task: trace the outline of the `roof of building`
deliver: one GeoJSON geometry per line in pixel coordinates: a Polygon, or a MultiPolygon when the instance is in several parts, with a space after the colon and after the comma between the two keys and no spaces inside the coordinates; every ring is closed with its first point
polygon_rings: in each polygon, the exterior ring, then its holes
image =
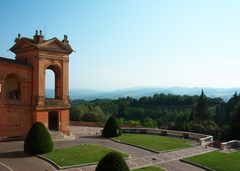
{"type": "Polygon", "coordinates": [[[25,65],[24,66],[32,67],[32,65],[24,62],[18,61],[14,59],[4,58],[6,57],[0,57],[0,63],[1,61],[15,64],[25,65]]]}
{"type": "Polygon", "coordinates": [[[9,49],[13,52],[14,52],[21,49],[31,48],[44,49],[61,51],[69,53],[71,53],[73,50],[69,44],[66,35],[64,35],[64,39],[61,41],[57,38],[56,37],[46,40],[44,40],[44,36],[40,34],[39,36],[36,32],[36,34],[33,39],[25,37],[20,37],[20,34],[18,38],[16,38],[15,44],[9,49]],[[50,47],[47,46],[55,42],[59,47],[58,49],[50,47]]]}

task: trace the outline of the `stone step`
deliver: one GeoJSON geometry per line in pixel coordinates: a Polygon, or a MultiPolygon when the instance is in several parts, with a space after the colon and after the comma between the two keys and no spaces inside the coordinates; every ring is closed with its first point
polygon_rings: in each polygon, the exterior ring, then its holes
{"type": "Polygon", "coordinates": [[[74,135],[72,134],[69,135],[71,136],[68,136],[59,131],[49,131],[50,134],[53,140],[54,141],[67,140],[71,140],[75,139],[74,135]]]}

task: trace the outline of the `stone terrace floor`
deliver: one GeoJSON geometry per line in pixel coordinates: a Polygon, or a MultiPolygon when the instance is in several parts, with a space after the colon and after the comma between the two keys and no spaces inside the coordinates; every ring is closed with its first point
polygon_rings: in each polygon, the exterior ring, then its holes
{"type": "MultiPolygon", "coordinates": [[[[107,147],[111,147],[122,151],[130,155],[132,157],[126,161],[130,168],[136,168],[145,166],[154,165],[158,166],[166,170],[173,171],[185,171],[189,170],[194,171],[200,171],[204,170],[194,166],[190,165],[179,161],[179,159],[203,153],[210,152],[216,149],[210,147],[206,148],[200,146],[169,152],[158,154],[150,152],[146,150],[127,145],[114,142],[108,139],[103,139],[98,135],[100,128],[80,127],[76,126],[71,128],[72,133],[77,137],[73,140],[58,141],[54,142],[55,147],[58,148],[66,147],[75,145],[85,143],[99,144],[107,147]]],[[[53,166],[46,162],[36,157],[28,156],[23,153],[23,141],[18,141],[16,142],[2,142],[0,146],[0,170],[6,171],[11,169],[15,171],[32,171],[30,170],[39,171],[51,171],[56,170],[53,166]]],[[[94,171],[96,166],[90,166],[86,167],[82,167],[67,169],[64,171],[94,171]]]]}

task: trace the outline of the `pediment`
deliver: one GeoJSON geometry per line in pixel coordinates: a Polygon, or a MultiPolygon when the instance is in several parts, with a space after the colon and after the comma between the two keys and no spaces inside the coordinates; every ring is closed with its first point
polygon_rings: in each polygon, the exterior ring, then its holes
{"type": "Polygon", "coordinates": [[[20,49],[28,48],[34,46],[34,43],[29,40],[27,40],[24,38],[22,38],[22,39],[18,41],[14,44],[15,45],[11,47],[10,50],[13,51],[20,49]]]}
{"type": "Polygon", "coordinates": [[[72,48],[68,45],[65,44],[58,40],[59,39],[54,38],[54,39],[46,41],[46,42],[39,44],[36,46],[40,49],[43,49],[41,48],[57,51],[63,51],[72,52],[72,48]]]}
{"type": "Polygon", "coordinates": [[[43,42],[36,42],[32,39],[26,38],[24,37],[16,41],[16,43],[10,49],[11,51],[15,53],[18,51],[26,50],[27,49],[36,48],[40,50],[51,51],[56,51],[70,54],[73,50],[70,45],[66,42],[58,40],[57,38],[53,38],[48,40],[44,40],[43,42]]]}

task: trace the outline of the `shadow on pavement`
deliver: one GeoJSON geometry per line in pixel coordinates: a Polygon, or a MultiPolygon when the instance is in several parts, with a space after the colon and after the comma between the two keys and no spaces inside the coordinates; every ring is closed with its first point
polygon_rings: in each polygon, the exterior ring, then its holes
{"type": "Polygon", "coordinates": [[[82,136],[77,137],[79,138],[83,138],[96,139],[107,139],[102,137],[103,136],[95,135],[84,135],[82,136]]]}
{"type": "Polygon", "coordinates": [[[34,155],[29,155],[25,153],[22,151],[11,151],[13,152],[8,152],[0,153],[0,158],[28,158],[33,156],[34,155]]]}

